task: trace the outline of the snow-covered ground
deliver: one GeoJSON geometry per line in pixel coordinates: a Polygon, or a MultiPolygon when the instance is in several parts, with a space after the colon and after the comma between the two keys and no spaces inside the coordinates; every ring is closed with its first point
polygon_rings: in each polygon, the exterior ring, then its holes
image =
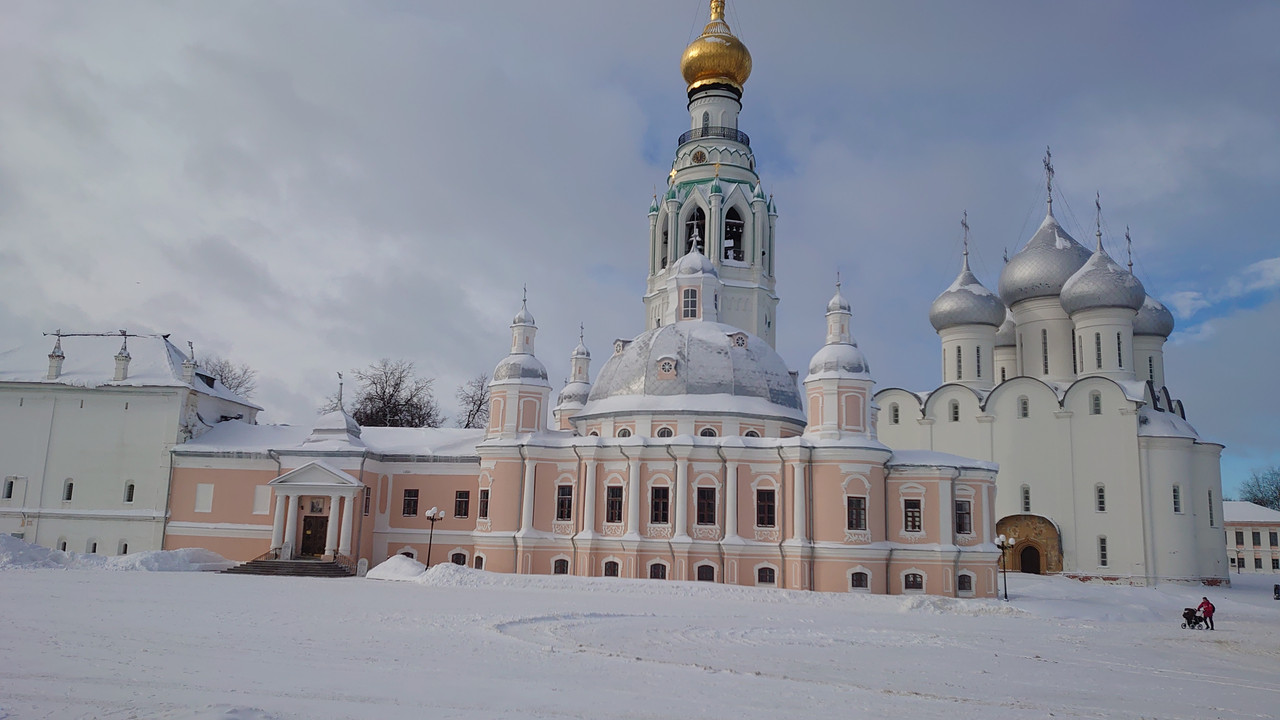
{"type": "MultiPolygon", "coordinates": [[[[254,577],[198,572],[114,572],[100,566],[33,569],[0,541],[0,718],[136,718],[261,720],[267,718],[791,718],[800,717],[1021,718],[1271,718],[1280,710],[1280,603],[1270,599],[1276,576],[1234,575],[1231,590],[1168,586],[1150,589],[1092,585],[1056,578],[1010,575],[1011,602],[799,593],[691,583],[497,575],[442,564],[426,572],[406,559],[372,573],[407,581],[254,577]],[[1179,612],[1207,593],[1219,608],[1216,632],[1181,630],[1179,612]]],[[[189,561],[174,560],[155,564],[176,571],[189,561]]]]}

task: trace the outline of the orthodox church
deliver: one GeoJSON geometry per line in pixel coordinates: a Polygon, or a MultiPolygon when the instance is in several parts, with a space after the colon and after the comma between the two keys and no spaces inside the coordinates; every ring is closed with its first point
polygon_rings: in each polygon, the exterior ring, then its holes
{"type": "Polygon", "coordinates": [[[1166,387],[1163,345],[1174,329],[1174,316],[1147,291],[1132,271],[1117,264],[1103,246],[1100,203],[1093,252],[1072,238],[1053,215],[1053,167],[1046,155],[1047,206],[1045,218],[1026,245],[1003,265],[996,294],[983,286],[969,269],[967,217],[963,265],[956,279],[932,304],[929,319],[941,340],[942,385],[925,393],[892,388],[877,392],[879,438],[892,447],[959,452],[998,463],[996,514],[999,533],[1011,539],[1010,569],[1103,578],[1137,584],[1176,581],[1216,583],[1230,581],[1222,543],[1224,522],[1220,473],[1221,445],[1203,440],[1186,420],[1185,407],[1166,387]]]}

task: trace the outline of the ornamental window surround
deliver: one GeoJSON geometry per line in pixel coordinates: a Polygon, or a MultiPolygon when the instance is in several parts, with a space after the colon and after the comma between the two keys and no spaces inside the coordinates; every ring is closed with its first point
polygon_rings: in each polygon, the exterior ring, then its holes
{"type": "Polygon", "coordinates": [[[910,532],[915,533],[922,532],[922,499],[905,499],[903,502],[903,528],[905,532],[910,532]]]}
{"type": "Polygon", "coordinates": [[[490,488],[480,488],[478,496],[478,519],[489,519],[489,510],[490,488]]]}
{"type": "Polygon", "coordinates": [[[715,568],[713,565],[705,564],[697,565],[696,572],[696,578],[698,581],[711,582],[715,582],[715,568]]]}
{"type": "Polygon", "coordinates": [[[903,583],[904,590],[909,591],[924,591],[924,577],[922,573],[908,573],[904,576],[903,583]]]}
{"type": "Polygon", "coordinates": [[[670,488],[666,486],[656,486],[651,489],[651,498],[650,507],[651,511],[650,524],[655,525],[666,525],[670,523],[670,488]]]}
{"type": "Polygon", "coordinates": [[[963,594],[967,593],[970,594],[973,592],[973,575],[966,573],[962,573],[957,576],[957,592],[963,594]]]}
{"type": "Polygon", "coordinates": [[[958,534],[972,534],[973,530],[972,517],[972,505],[971,501],[965,500],[957,500],[955,503],[955,532],[958,534]]]}
{"type": "Polygon", "coordinates": [[[717,437],[717,432],[714,428],[706,427],[699,431],[699,437],[717,437]]]}
{"type": "Polygon", "coordinates": [[[758,585],[774,585],[776,582],[776,571],[774,567],[758,567],[756,574],[756,580],[758,585]]]}
{"type": "Polygon", "coordinates": [[[553,574],[568,574],[569,568],[569,561],[564,558],[559,558],[554,561],[553,566],[553,574]]]}
{"type": "Polygon", "coordinates": [[[660,438],[669,438],[673,436],[673,430],[669,427],[664,426],[659,428],[656,433],[656,436],[660,438]]]}
{"type": "Polygon", "coordinates": [[[663,580],[667,579],[667,564],[660,562],[654,562],[649,567],[649,578],[652,579],[663,580]]]}
{"type": "Polygon", "coordinates": [[[743,240],[745,225],[741,215],[736,208],[729,208],[726,214],[724,238],[723,259],[727,261],[740,262],[745,261],[745,251],[743,240]]]}
{"type": "Polygon", "coordinates": [[[474,569],[479,570],[483,570],[485,563],[485,556],[477,554],[473,559],[473,565],[474,569]]]}
{"type": "Polygon", "coordinates": [[[609,560],[604,563],[603,568],[603,577],[619,577],[620,573],[620,565],[617,561],[609,560]]]}
{"type": "Polygon", "coordinates": [[[617,430],[616,436],[620,438],[627,438],[631,436],[631,429],[624,427],[617,430]]]}
{"type": "Polygon", "coordinates": [[[869,576],[868,572],[858,571],[850,574],[850,586],[851,590],[864,590],[869,588],[869,576]]]}
{"type": "Polygon", "coordinates": [[[557,485],[556,508],[556,521],[567,521],[572,519],[573,499],[573,485],[557,485]]]}
{"type": "Polygon", "coordinates": [[[860,496],[846,496],[847,522],[847,529],[853,531],[863,531],[867,530],[867,498],[860,496]]]}
{"type": "Polygon", "coordinates": [[[716,525],[717,512],[717,493],[715,487],[698,487],[696,495],[696,524],[706,526],[716,525]]]}
{"type": "Polygon", "coordinates": [[[771,528],[776,527],[776,491],[772,489],[756,489],[756,526],[762,528],[771,528]]]}
{"type": "Polygon", "coordinates": [[[623,519],[622,509],[623,505],[623,489],[621,485],[611,485],[606,487],[606,514],[605,523],[617,524],[621,523],[623,519]]]}
{"type": "Polygon", "coordinates": [[[465,567],[467,563],[466,553],[460,552],[455,552],[450,554],[450,560],[453,564],[465,567]]]}

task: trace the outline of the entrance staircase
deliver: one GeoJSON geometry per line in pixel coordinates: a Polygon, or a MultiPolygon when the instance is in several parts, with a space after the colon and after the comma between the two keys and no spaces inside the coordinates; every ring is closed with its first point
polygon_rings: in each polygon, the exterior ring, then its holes
{"type": "Polygon", "coordinates": [[[281,576],[324,577],[350,577],[355,574],[352,570],[334,561],[307,560],[280,560],[259,558],[222,571],[228,574],[270,575],[281,576]]]}

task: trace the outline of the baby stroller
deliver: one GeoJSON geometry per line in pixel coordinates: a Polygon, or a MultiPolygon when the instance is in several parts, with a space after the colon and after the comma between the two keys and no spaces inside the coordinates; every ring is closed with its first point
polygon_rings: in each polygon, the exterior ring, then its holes
{"type": "Polygon", "coordinates": [[[1182,614],[1183,620],[1181,627],[1184,629],[1202,629],[1207,628],[1204,618],[1200,616],[1195,608],[1185,608],[1182,614]]]}

